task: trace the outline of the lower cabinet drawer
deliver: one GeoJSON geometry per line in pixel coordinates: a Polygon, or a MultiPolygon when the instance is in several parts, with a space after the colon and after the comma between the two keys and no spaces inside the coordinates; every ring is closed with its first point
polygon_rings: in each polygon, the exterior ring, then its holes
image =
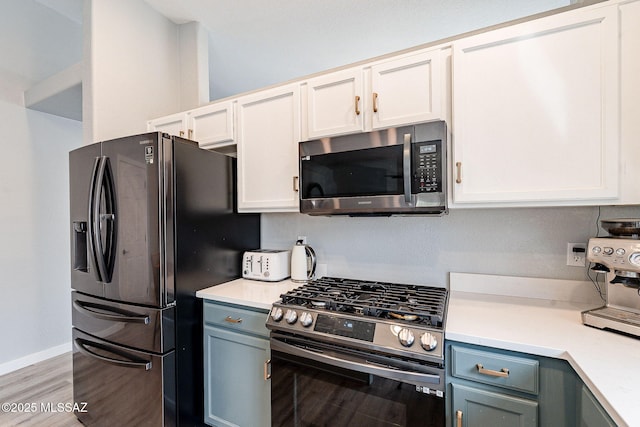
{"type": "Polygon", "coordinates": [[[240,332],[248,333],[259,336],[268,337],[269,333],[265,325],[267,320],[268,311],[255,311],[232,305],[204,302],[203,315],[205,324],[219,326],[240,332]]]}
{"type": "Polygon", "coordinates": [[[538,402],[491,391],[483,390],[458,384],[451,384],[452,427],[508,427],[512,426],[525,427],[538,427],[538,402]]]}
{"type": "Polygon", "coordinates": [[[520,391],[537,395],[539,390],[539,364],[537,360],[468,348],[452,345],[451,350],[451,374],[455,377],[470,380],[508,389],[520,391]]]}

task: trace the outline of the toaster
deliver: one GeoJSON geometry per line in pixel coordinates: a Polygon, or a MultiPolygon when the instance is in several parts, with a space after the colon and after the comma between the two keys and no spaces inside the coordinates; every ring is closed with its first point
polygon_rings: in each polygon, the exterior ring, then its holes
{"type": "Polygon", "coordinates": [[[290,276],[290,267],[291,251],[284,250],[259,249],[245,252],[243,256],[242,267],[242,278],[274,282],[282,280],[290,276]]]}

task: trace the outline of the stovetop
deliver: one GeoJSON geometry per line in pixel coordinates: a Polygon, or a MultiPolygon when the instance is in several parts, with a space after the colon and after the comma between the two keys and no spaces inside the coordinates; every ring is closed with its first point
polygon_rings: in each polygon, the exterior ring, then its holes
{"type": "Polygon", "coordinates": [[[278,336],[301,337],[332,345],[405,357],[415,357],[441,364],[443,360],[444,327],[447,307],[448,292],[445,288],[348,279],[329,277],[323,277],[309,282],[291,291],[281,295],[281,301],[274,303],[266,323],[267,328],[278,336]]]}
{"type": "Polygon", "coordinates": [[[359,280],[329,277],[323,277],[309,282],[281,296],[283,306],[293,305],[316,310],[324,310],[347,313],[360,316],[386,319],[439,329],[443,329],[446,310],[447,292],[445,288],[359,280]]]}

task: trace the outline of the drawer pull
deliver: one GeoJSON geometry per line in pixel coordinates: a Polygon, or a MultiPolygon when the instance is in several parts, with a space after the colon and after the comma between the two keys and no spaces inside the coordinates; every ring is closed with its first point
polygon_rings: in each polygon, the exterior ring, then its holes
{"type": "Polygon", "coordinates": [[[271,374],[269,371],[269,366],[271,363],[271,359],[269,359],[264,362],[264,380],[266,381],[270,379],[271,378],[271,374]]]}
{"type": "Polygon", "coordinates": [[[461,410],[457,410],[456,413],[456,427],[462,427],[462,423],[463,413],[461,410]]]}
{"type": "Polygon", "coordinates": [[[500,371],[485,369],[482,364],[478,363],[476,366],[478,373],[491,376],[507,378],[509,375],[509,369],[503,367],[500,371]]]}
{"type": "Polygon", "coordinates": [[[244,319],[240,318],[235,319],[230,316],[227,316],[224,320],[227,322],[237,324],[242,322],[243,320],[244,319]]]}

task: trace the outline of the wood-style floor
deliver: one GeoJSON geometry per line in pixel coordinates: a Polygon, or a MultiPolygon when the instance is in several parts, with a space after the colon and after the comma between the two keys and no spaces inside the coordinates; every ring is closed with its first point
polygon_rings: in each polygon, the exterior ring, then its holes
{"type": "Polygon", "coordinates": [[[10,373],[0,377],[0,403],[2,407],[0,411],[0,427],[15,426],[77,427],[82,425],[72,412],[66,412],[65,404],[68,404],[68,409],[73,409],[72,372],[72,352],[64,354],[10,373]],[[8,408],[11,412],[6,412],[8,408]]]}

